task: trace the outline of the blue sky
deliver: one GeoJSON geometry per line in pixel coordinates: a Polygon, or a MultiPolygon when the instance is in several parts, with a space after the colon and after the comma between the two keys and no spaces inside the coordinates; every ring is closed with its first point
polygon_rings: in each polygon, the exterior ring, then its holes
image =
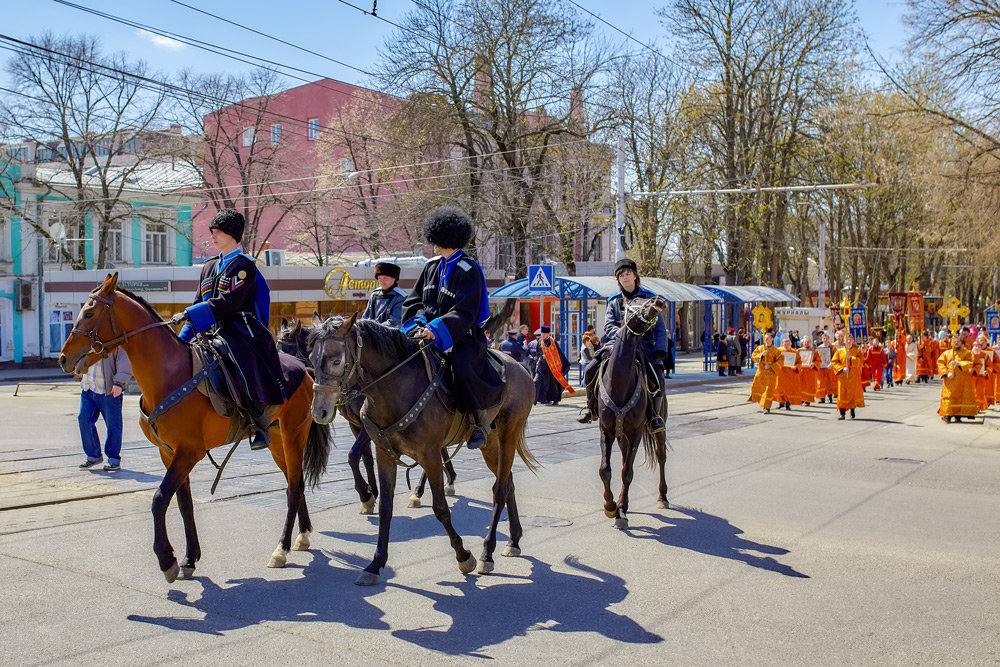
{"type": "MultiPolygon", "coordinates": [[[[308,0],[304,2],[183,0],[189,4],[365,70],[377,57],[377,49],[393,28],[385,22],[363,14],[336,0],[308,0]]],[[[106,50],[123,50],[146,61],[156,70],[170,74],[186,66],[197,71],[240,71],[247,65],[189,46],[185,46],[50,0],[7,0],[4,9],[4,26],[0,32],[23,40],[46,29],[58,33],[88,33],[98,36],[106,50]]],[[[364,75],[320,57],[307,54],[211,18],[167,0],[141,0],[134,2],[99,0],[73,0],[80,5],[196,39],[261,56],[347,82],[364,83],[364,75]]],[[[667,0],[577,0],[578,3],[643,41],[654,40],[663,45],[668,39],[655,13],[667,0]]],[[[901,18],[904,8],[901,0],[860,0],[854,8],[877,53],[893,60],[906,37],[901,18]]],[[[378,0],[378,15],[394,21],[415,6],[410,0],[378,0]]],[[[371,9],[372,0],[348,0],[353,4],[371,9]]],[[[611,29],[597,23],[597,29],[619,38],[611,29]]]]}

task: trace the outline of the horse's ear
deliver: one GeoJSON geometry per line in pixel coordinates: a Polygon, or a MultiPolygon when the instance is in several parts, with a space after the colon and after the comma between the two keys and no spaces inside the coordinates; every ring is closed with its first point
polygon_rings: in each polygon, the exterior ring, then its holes
{"type": "Polygon", "coordinates": [[[282,317],[281,322],[281,328],[284,329],[288,328],[288,321],[286,318],[282,317]]]}
{"type": "Polygon", "coordinates": [[[312,323],[314,326],[318,326],[322,324],[323,320],[319,313],[316,311],[314,311],[312,317],[312,323]]]}
{"type": "Polygon", "coordinates": [[[298,335],[301,331],[303,325],[301,320],[296,320],[295,323],[292,328],[292,331],[294,335],[298,335]]]}
{"type": "Polygon", "coordinates": [[[355,322],[360,314],[360,311],[356,311],[345,323],[344,328],[345,333],[349,331],[354,326],[355,322]]]}
{"type": "Polygon", "coordinates": [[[116,272],[113,274],[108,274],[106,278],[102,287],[102,291],[106,294],[110,294],[114,292],[117,286],[118,280],[118,273],[116,272]]]}

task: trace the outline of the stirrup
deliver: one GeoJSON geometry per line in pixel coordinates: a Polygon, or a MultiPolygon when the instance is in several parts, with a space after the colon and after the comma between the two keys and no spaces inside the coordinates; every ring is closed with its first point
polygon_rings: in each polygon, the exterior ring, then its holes
{"type": "Polygon", "coordinates": [[[487,439],[487,435],[481,427],[477,425],[475,425],[471,434],[467,442],[467,446],[469,449],[476,450],[480,449],[486,445],[487,439]]]}
{"type": "Polygon", "coordinates": [[[251,450],[256,451],[269,448],[270,440],[269,434],[263,430],[256,430],[250,441],[250,446],[251,450]]]}
{"type": "Polygon", "coordinates": [[[590,423],[594,421],[594,417],[592,413],[589,408],[583,408],[580,412],[576,418],[577,423],[586,424],[590,423]]]}
{"type": "Polygon", "coordinates": [[[661,417],[657,416],[650,420],[649,427],[650,433],[656,434],[665,431],[665,425],[661,417]]]}

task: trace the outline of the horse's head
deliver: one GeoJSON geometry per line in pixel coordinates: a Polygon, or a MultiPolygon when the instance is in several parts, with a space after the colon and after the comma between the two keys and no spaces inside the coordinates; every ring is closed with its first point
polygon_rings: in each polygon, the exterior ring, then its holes
{"type": "Polygon", "coordinates": [[[281,327],[276,338],[276,345],[279,351],[293,356],[307,363],[309,354],[308,345],[309,329],[303,326],[302,321],[296,320],[291,326],[284,317],[281,323],[281,327]]]}
{"type": "Polygon", "coordinates": [[[334,419],[339,398],[344,389],[350,385],[355,374],[357,361],[355,353],[357,342],[351,334],[358,313],[348,318],[335,316],[323,321],[311,328],[306,346],[309,362],[314,370],[315,383],[313,387],[312,416],[318,424],[328,424],[334,419]]]}
{"type": "Polygon", "coordinates": [[[659,315],[667,306],[666,300],[659,295],[649,299],[634,299],[627,304],[623,316],[624,322],[620,332],[627,332],[640,337],[644,335],[655,326],[659,315]]]}
{"type": "Polygon", "coordinates": [[[101,285],[93,291],[78,315],[71,333],[61,348],[59,360],[60,367],[67,373],[83,373],[109,351],[102,342],[114,339],[119,334],[112,311],[118,277],[117,273],[108,275],[101,285]]]}

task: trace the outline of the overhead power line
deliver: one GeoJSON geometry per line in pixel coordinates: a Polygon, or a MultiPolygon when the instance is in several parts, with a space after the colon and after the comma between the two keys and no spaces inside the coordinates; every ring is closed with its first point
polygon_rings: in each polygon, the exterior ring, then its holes
{"type": "Polygon", "coordinates": [[[683,190],[667,190],[629,193],[634,197],[647,196],[672,196],[695,195],[724,194],[750,194],[768,192],[804,192],[838,190],[848,190],[881,187],[879,183],[848,183],[844,184],[829,184],[794,186],[759,187],[720,189],[683,190]]]}

